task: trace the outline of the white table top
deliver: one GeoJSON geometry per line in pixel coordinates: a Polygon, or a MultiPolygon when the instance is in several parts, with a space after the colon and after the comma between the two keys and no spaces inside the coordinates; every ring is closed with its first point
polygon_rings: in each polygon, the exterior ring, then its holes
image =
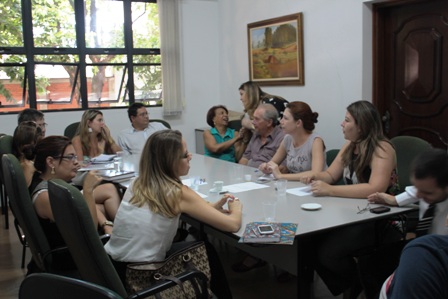
{"type": "MultiPolygon", "coordinates": [[[[360,199],[333,197],[298,196],[287,193],[286,197],[280,197],[277,201],[276,222],[291,222],[298,223],[297,235],[303,235],[354,223],[368,221],[381,218],[388,217],[394,214],[400,213],[410,209],[403,207],[392,207],[390,212],[382,214],[375,214],[367,212],[358,215],[358,208],[363,209],[367,204],[367,199],[360,199]],[[302,210],[301,205],[307,203],[317,203],[323,206],[321,209],[313,211],[302,210]]],[[[237,177],[234,170],[236,164],[200,155],[194,154],[190,164],[189,176],[183,177],[183,179],[192,176],[199,176],[206,179],[207,184],[199,186],[199,192],[208,196],[206,200],[213,202],[217,201],[221,195],[208,191],[212,188],[214,181],[220,180],[224,182],[224,186],[239,183],[244,183],[244,174],[252,174],[252,181],[255,181],[261,173],[257,169],[250,167],[242,166],[243,170],[242,177],[237,177]]],[[[243,192],[233,193],[243,203],[243,222],[240,230],[235,234],[241,236],[247,223],[254,221],[263,221],[262,202],[268,198],[276,199],[277,197],[274,186],[274,182],[273,181],[263,184],[270,187],[243,192]]],[[[287,189],[300,187],[306,186],[300,182],[288,181],[287,185],[287,189]]],[[[371,208],[379,205],[370,205],[371,208]]]]}

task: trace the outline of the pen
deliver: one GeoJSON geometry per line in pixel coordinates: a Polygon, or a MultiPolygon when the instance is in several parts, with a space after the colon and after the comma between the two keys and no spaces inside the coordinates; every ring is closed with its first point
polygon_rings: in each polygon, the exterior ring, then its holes
{"type": "Polygon", "coordinates": [[[220,195],[230,192],[228,191],[223,191],[219,192],[220,195]]]}

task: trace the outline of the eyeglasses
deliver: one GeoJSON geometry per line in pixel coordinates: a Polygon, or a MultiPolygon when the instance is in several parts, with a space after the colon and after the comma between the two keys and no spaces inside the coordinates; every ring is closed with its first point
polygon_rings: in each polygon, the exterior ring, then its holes
{"type": "Polygon", "coordinates": [[[57,158],[69,160],[69,161],[74,162],[78,161],[78,159],[77,155],[68,155],[64,156],[55,156],[52,158],[57,158]]]}
{"type": "Polygon", "coordinates": [[[140,113],[136,115],[140,117],[145,117],[149,115],[149,113],[145,112],[146,113],[140,113]]]}
{"type": "Polygon", "coordinates": [[[41,124],[37,124],[37,126],[39,126],[41,128],[45,128],[49,125],[47,123],[43,123],[41,124]]]}
{"type": "Polygon", "coordinates": [[[361,214],[366,212],[370,209],[370,205],[369,203],[362,209],[360,209],[358,205],[358,208],[357,206],[358,210],[357,214],[361,214]]]}
{"type": "Polygon", "coordinates": [[[182,159],[187,159],[189,157],[190,153],[187,151],[183,154],[182,159]]]}

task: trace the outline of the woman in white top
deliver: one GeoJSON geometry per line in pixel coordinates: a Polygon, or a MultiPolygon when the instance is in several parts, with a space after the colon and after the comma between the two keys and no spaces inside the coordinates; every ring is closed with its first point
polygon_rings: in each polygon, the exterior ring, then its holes
{"type": "MultiPolygon", "coordinates": [[[[144,146],[139,166],[139,175],[128,188],[115,218],[115,225],[110,240],[104,247],[113,260],[118,272],[123,276],[126,264],[132,262],[142,262],[159,261],[164,260],[172,244],[178,225],[179,218],[181,213],[186,213],[202,222],[206,223],[224,231],[235,232],[239,230],[241,225],[242,207],[238,199],[226,193],[217,203],[209,203],[205,201],[194,191],[182,184],[180,177],[188,174],[190,161],[192,156],[187,149],[186,143],[179,131],[163,130],[152,134],[144,146]],[[223,209],[227,202],[228,210],[223,209]]],[[[221,286],[216,285],[226,283],[225,277],[218,282],[214,274],[221,271],[210,256],[210,245],[206,244],[209,257],[212,276],[211,289],[217,295],[221,295],[222,290],[216,290],[221,286]]]]}
{"type": "Polygon", "coordinates": [[[280,123],[283,130],[286,134],[276,153],[270,161],[260,165],[259,169],[266,174],[272,173],[278,179],[299,180],[312,174],[321,172],[326,169],[325,146],[323,140],[319,135],[313,133],[317,121],[318,113],[312,111],[308,104],[300,101],[293,101],[287,105],[280,123]],[[282,163],[285,158],[287,170],[282,171],[280,164],[282,163]]]}

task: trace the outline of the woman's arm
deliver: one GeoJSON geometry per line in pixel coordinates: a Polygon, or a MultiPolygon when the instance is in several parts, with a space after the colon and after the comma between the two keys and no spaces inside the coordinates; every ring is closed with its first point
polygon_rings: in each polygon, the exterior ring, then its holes
{"type": "Polygon", "coordinates": [[[369,181],[367,183],[363,183],[351,185],[331,186],[321,181],[316,181],[312,183],[312,190],[314,195],[319,196],[331,196],[357,198],[366,198],[371,194],[377,192],[385,192],[390,184],[390,176],[392,172],[396,167],[396,156],[395,151],[391,145],[387,142],[381,142],[382,149],[379,145],[374,152],[370,166],[371,168],[371,173],[369,181]]]}
{"type": "Polygon", "coordinates": [[[82,163],[84,160],[84,155],[82,146],[81,142],[80,135],[78,135],[74,137],[73,136],[72,143],[75,150],[75,152],[78,158],[78,161],[82,163]]]}
{"type": "Polygon", "coordinates": [[[247,114],[246,112],[241,121],[242,127],[252,131],[253,130],[255,129],[250,116],[248,113],[247,114]]]}
{"type": "Polygon", "coordinates": [[[110,144],[110,148],[112,152],[112,154],[114,154],[119,151],[122,151],[121,147],[118,145],[112,137],[110,133],[110,129],[105,125],[104,124],[103,131],[105,134],[106,138],[106,142],[107,142],[110,144]]]}
{"type": "Polygon", "coordinates": [[[205,146],[210,152],[219,154],[226,150],[232,146],[238,141],[240,140],[239,132],[235,132],[234,136],[235,137],[231,139],[221,143],[217,143],[216,139],[214,137],[211,133],[210,130],[205,130],[203,133],[204,142],[205,146]]]}
{"type": "Polygon", "coordinates": [[[282,141],[279,147],[276,152],[272,158],[270,162],[260,164],[259,169],[261,171],[266,174],[268,174],[273,173],[273,174],[276,178],[280,178],[281,172],[278,166],[278,165],[282,163],[285,158],[287,153],[285,148],[284,141],[282,141]]]}
{"type": "Polygon", "coordinates": [[[199,195],[186,186],[182,186],[182,196],[180,204],[181,212],[185,213],[220,230],[231,232],[236,232],[240,229],[242,214],[242,206],[240,202],[231,195],[228,194],[224,195],[218,203],[212,205],[203,200],[199,195]],[[228,205],[228,211],[220,211],[226,200],[228,205]]]}
{"type": "MultiPolygon", "coordinates": [[[[325,148],[323,140],[320,138],[315,138],[313,142],[312,149],[312,153],[311,155],[312,159],[311,166],[311,170],[298,173],[282,173],[273,169],[274,176],[279,179],[283,179],[300,181],[304,178],[311,177],[322,172],[326,165],[325,162],[325,148]]],[[[286,151],[285,154],[286,156],[286,151]]]]}
{"type": "Polygon", "coordinates": [[[238,136],[238,140],[236,141],[234,145],[235,149],[235,161],[238,162],[241,158],[244,152],[246,147],[244,143],[243,142],[242,137],[237,130],[236,132],[235,130],[235,136],[238,136]]]}
{"type": "Polygon", "coordinates": [[[23,170],[24,176],[28,187],[31,185],[33,176],[36,170],[34,166],[34,162],[27,159],[23,159],[20,163],[23,170]]]}

